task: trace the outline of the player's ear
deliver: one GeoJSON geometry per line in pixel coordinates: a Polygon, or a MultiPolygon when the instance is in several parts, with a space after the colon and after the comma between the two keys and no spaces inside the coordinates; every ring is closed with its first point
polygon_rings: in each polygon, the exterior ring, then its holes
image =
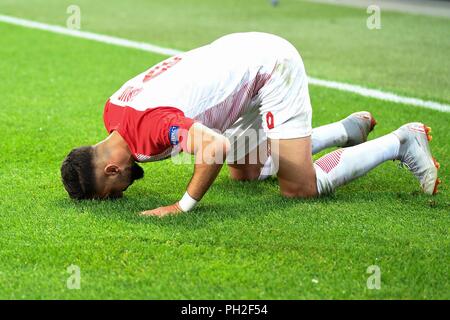
{"type": "Polygon", "coordinates": [[[120,172],[120,167],[114,164],[108,164],[104,169],[104,171],[105,175],[109,176],[113,176],[119,174],[120,172]]]}

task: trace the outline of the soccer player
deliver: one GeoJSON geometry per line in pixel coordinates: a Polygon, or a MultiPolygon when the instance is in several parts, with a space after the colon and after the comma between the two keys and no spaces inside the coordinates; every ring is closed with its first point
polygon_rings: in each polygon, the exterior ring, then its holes
{"type": "Polygon", "coordinates": [[[376,123],[369,112],[354,113],[343,120],[314,129],[310,128],[312,113],[306,72],[300,55],[288,41],[273,35],[261,33],[238,33],[225,36],[207,45],[170,58],[129,80],[106,102],[103,121],[110,136],[95,145],[77,148],[71,151],[62,164],[61,170],[63,183],[70,197],[77,199],[106,198],[120,197],[132,182],[143,177],[143,169],[135,163],[162,160],[180,151],[195,155],[194,174],[183,197],[174,204],[143,212],[144,215],[162,216],[191,210],[207,191],[217,176],[224,162],[228,164],[232,178],[239,180],[257,180],[276,174],[282,196],[308,198],[331,193],[335,188],[359,177],[387,160],[400,160],[417,177],[424,192],[428,194],[435,194],[439,180],[437,176],[438,163],[432,157],[429,147],[429,128],[421,123],[407,124],[387,135],[365,143],[367,136],[376,123]],[[326,155],[313,163],[312,154],[332,146],[344,147],[326,155]]]}

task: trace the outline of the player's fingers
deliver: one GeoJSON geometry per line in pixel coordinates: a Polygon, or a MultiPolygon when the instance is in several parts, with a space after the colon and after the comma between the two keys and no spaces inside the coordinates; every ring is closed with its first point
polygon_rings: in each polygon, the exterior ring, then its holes
{"type": "Polygon", "coordinates": [[[161,215],[161,211],[160,208],[158,208],[156,209],[144,211],[143,211],[139,214],[142,216],[159,216],[161,215]]]}

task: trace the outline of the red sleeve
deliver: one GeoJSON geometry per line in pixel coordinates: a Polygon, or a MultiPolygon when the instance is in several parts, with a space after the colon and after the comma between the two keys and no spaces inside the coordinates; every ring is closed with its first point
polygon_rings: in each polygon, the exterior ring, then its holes
{"type": "Polygon", "coordinates": [[[166,148],[173,147],[179,145],[184,151],[186,148],[187,138],[189,130],[195,121],[193,119],[185,117],[183,112],[175,108],[169,107],[162,107],[155,109],[151,117],[151,122],[155,124],[151,135],[156,138],[157,136],[157,143],[166,148]],[[155,121],[157,117],[160,121],[155,121]]]}
{"type": "Polygon", "coordinates": [[[117,106],[109,102],[105,108],[104,117],[105,126],[109,133],[115,130],[125,139],[136,160],[141,161],[147,157],[157,156],[178,144],[184,150],[186,149],[187,135],[188,131],[195,121],[192,119],[185,117],[182,111],[173,107],[161,107],[149,109],[141,111],[128,107],[117,106]]]}

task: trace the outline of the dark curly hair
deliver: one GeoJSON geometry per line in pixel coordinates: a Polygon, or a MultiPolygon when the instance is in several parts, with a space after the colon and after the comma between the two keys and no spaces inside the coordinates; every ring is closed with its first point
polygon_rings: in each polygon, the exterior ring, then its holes
{"type": "Polygon", "coordinates": [[[74,149],[70,152],[63,162],[61,168],[61,175],[64,186],[70,197],[77,200],[88,199],[93,199],[95,192],[95,176],[93,160],[94,154],[94,150],[92,146],[84,146],[74,149]]]}

